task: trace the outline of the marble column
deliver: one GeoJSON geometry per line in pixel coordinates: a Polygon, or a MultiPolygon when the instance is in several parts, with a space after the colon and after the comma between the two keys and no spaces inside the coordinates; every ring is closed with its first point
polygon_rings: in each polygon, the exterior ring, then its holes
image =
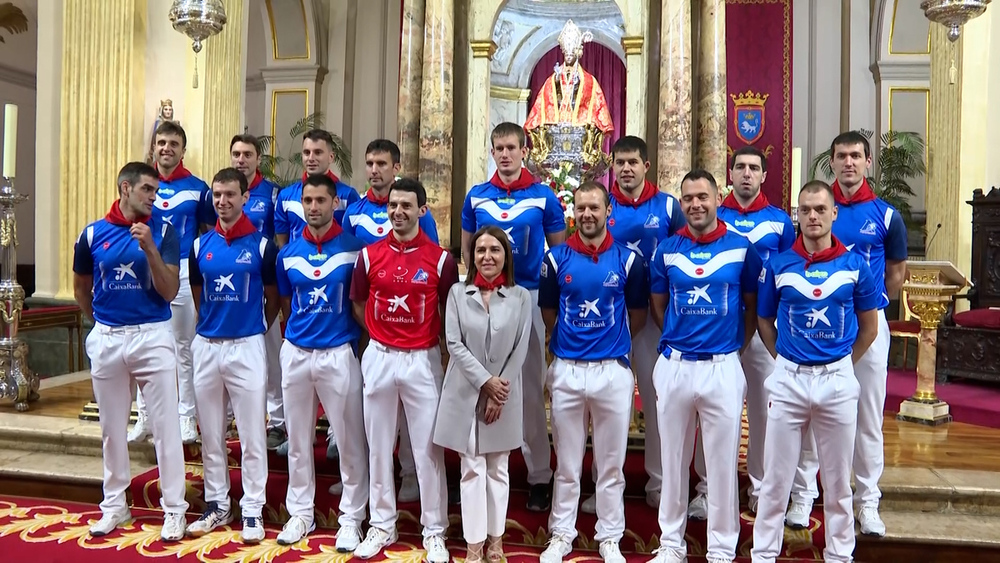
{"type": "Polygon", "coordinates": [[[246,81],[246,68],[243,59],[245,31],[242,27],[246,5],[245,0],[223,0],[229,22],[220,33],[203,42],[204,66],[199,65],[200,92],[204,95],[202,123],[202,176],[208,183],[217,171],[230,165],[229,146],[232,136],[243,132],[244,85],[246,81]]]}
{"type": "Polygon", "coordinates": [[[416,177],[419,173],[419,151],[421,131],[421,104],[422,80],[424,65],[424,48],[425,0],[403,0],[403,26],[401,40],[398,105],[398,126],[402,165],[401,174],[416,177]]]}
{"type": "Polygon", "coordinates": [[[727,107],[727,96],[725,0],[701,0],[698,81],[697,138],[696,165],[707,170],[713,174],[720,186],[727,184],[727,107]]]}
{"type": "Polygon", "coordinates": [[[447,247],[451,246],[452,197],[454,102],[453,98],[454,26],[454,0],[426,0],[425,29],[420,107],[419,177],[427,191],[428,204],[436,221],[441,246],[447,247]]]}
{"type": "Polygon", "coordinates": [[[648,63],[644,47],[645,39],[642,35],[625,37],[622,40],[622,46],[626,56],[625,64],[626,68],[626,112],[625,123],[615,123],[615,128],[619,131],[623,131],[625,135],[633,135],[644,138],[647,121],[647,74],[644,70],[648,63]]]}
{"type": "Polygon", "coordinates": [[[62,46],[59,153],[55,159],[59,168],[59,221],[45,226],[58,230],[58,289],[54,297],[69,300],[73,299],[72,264],[74,244],[82,230],[88,223],[105,215],[117,195],[115,188],[118,169],[127,162],[142,159],[144,146],[142,93],[135,86],[144,82],[145,24],[146,0],[103,0],[99,2],[63,2],[63,17],[62,46]]]}
{"type": "Polygon", "coordinates": [[[691,9],[690,0],[663,0],[661,18],[659,115],[658,119],[657,184],[662,191],[678,193],[682,177],[690,170],[692,163],[692,106],[691,9]]]}

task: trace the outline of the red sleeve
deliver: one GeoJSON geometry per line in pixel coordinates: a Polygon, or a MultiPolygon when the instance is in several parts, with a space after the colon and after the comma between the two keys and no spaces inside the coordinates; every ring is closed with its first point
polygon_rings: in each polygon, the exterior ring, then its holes
{"type": "Polygon", "coordinates": [[[458,267],[451,253],[445,250],[445,258],[439,278],[438,293],[439,304],[443,306],[446,304],[451,287],[458,282],[458,267]]]}
{"type": "Polygon", "coordinates": [[[366,262],[367,252],[366,249],[359,253],[353,272],[350,291],[350,297],[351,301],[358,301],[367,302],[370,292],[370,285],[368,277],[368,270],[366,262]]]}

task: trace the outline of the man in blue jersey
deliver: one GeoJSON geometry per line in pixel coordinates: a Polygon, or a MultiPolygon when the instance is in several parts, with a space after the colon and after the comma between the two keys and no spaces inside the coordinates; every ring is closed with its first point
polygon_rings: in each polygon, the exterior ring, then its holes
{"type": "Polygon", "coordinates": [[[658,358],[653,374],[661,444],[663,488],[659,510],[660,546],[653,561],[657,563],[679,563],[686,560],[685,527],[690,468],[697,419],[705,445],[708,494],[708,529],[707,560],[714,563],[734,561],[739,534],[737,463],[746,381],[738,355],[748,346],[756,328],[756,290],[762,262],[747,238],[731,232],[717,217],[719,193],[714,176],[703,170],[694,170],[682,179],[680,203],[688,224],[657,247],[650,261],[651,306],[654,320],[662,329],[658,358]]]}
{"type": "Polygon", "coordinates": [[[574,208],[577,230],[565,243],[549,250],[542,264],[538,301],[550,336],[550,350],[555,358],[547,373],[547,384],[551,398],[551,423],[557,462],[551,513],[549,518],[550,542],[540,558],[542,563],[560,563],[570,552],[578,531],[576,526],[582,468],[589,425],[593,424],[594,461],[597,469],[596,534],[600,554],[606,563],[625,563],[618,545],[625,531],[623,496],[625,485],[623,472],[635,383],[629,364],[632,337],[646,322],[650,296],[642,258],[634,251],[616,242],[606,227],[612,204],[605,188],[596,182],[583,182],[574,194],[574,208]]]}
{"type": "Polygon", "coordinates": [[[345,209],[361,197],[354,188],[342,182],[331,170],[335,157],[333,152],[334,144],[333,136],[327,131],[320,129],[314,129],[304,134],[301,153],[304,172],[301,180],[284,188],[279,192],[275,205],[274,229],[276,243],[280,247],[301,235],[307,224],[302,205],[302,186],[307,176],[315,174],[325,174],[336,183],[340,204],[334,215],[334,220],[342,226],[345,209]]]}
{"type": "Polygon", "coordinates": [[[865,259],[858,253],[850,253],[841,241],[830,234],[838,213],[831,188],[822,181],[811,181],[803,187],[797,205],[802,234],[790,250],[771,257],[761,273],[758,302],[758,331],[765,346],[777,360],[774,372],[765,380],[768,397],[767,434],[763,458],[767,468],[762,481],[751,556],[754,563],[773,563],[781,553],[784,513],[799,457],[799,447],[804,433],[811,427],[820,456],[824,496],[825,562],[852,562],[855,542],[851,481],[860,388],[854,369],[878,334],[878,308],[881,296],[865,259]]]}
{"type": "Polygon", "coordinates": [[[195,386],[201,431],[206,511],[186,528],[188,535],[199,537],[233,521],[229,493],[229,474],[225,441],[225,394],[231,400],[240,439],[243,497],[240,504],[242,519],[242,540],[246,543],[260,542],[264,537],[262,517],[267,470],[265,421],[266,403],[266,378],[260,369],[265,363],[264,334],[277,315],[279,304],[275,270],[277,250],[273,242],[259,232],[243,212],[249,185],[244,174],[232,167],[216,173],[212,183],[213,199],[218,221],[214,229],[195,240],[190,257],[191,284],[198,316],[197,335],[192,344],[195,362],[195,386]]]}
{"type": "MultiPolygon", "coordinates": [[[[178,236],[180,248],[180,290],[171,304],[171,324],[176,341],[178,391],[179,395],[178,408],[180,419],[182,441],[187,444],[194,443],[198,437],[192,379],[193,375],[191,345],[195,330],[195,313],[190,292],[187,257],[194,239],[204,230],[209,229],[215,220],[210,191],[204,181],[193,175],[183,165],[187,139],[184,129],[176,122],[166,121],[158,126],[154,136],[154,150],[155,166],[159,175],[159,189],[153,211],[154,217],[173,226],[178,236]]],[[[136,396],[138,420],[129,434],[129,442],[138,442],[146,439],[150,432],[147,420],[144,395],[139,391],[136,396]]]]}
{"type": "Polygon", "coordinates": [[[157,189],[157,171],[145,163],[131,162],[120,170],[117,181],[119,196],[105,217],[85,227],[74,247],[74,295],[83,312],[95,322],[86,342],[94,393],[99,408],[104,472],[102,518],[91,525],[90,536],[104,536],[131,519],[125,494],[130,482],[130,464],[126,433],[132,403],[131,390],[136,383],[147,395],[147,411],[157,458],[164,522],[160,537],[171,542],[183,539],[186,513],[184,462],[177,413],[176,360],[170,322],[170,303],[179,291],[179,247],[175,229],[151,216],[157,189]]]}
{"type": "MultiPolygon", "coordinates": [[[[718,210],[718,219],[725,222],[728,230],[746,237],[754,247],[763,262],[771,256],[789,249],[796,238],[789,214],[770,204],[766,196],[761,190],[761,185],[767,178],[767,157],[756,147],[746,146],[735,151],[732,157],[730,174],[734,189],[722,202],[718,210]]],[[[763,445],[767,420],[766,399],[762,383],[773,371],[775,362],[756,334],[740,358],[747,381],[746,409],[749,426],[749,440],[747,454],[747,468],[750,480],[748,492],[748,507],[751,512],[756,512],[760,484],[763,474],[763,445]]],[[[698,439],[695,457],[695,468],[699,479],[696,485],[697,494],[688,507],[688,517],[704,520],[707,516],[705,469],[703,442],[698,439]]]]}
{"type": "MultiPolygon", "coordinates": [[[[878,334],[866,353],[855,366],[855,372],[861,385],[861,392],[858,404],[858,426],[854,456],[855,496],[861,533],[880,537],[885,534],[885,526],[879,515],[878,509],[881,493],[878,486],[884,467],[884,447],[882,430],[890,337],[885,312],[890,296],[898,295],[906,275],[907,237],[905,225],[899,212],[875,194],[866,179],[866,173],[871,164],[871,150],[867,139],[857,131],[839,134],[831,144],[831,164],[836,180],[831,187],[836,201],[838,216],[831,231],[849,251],[861,254],[869,265],[880,297],[878,319],[878,334]]],[[[807,526],[813,500],[817,498],[816,475],[818,467],[815,451],[804,449],[795,483],[792,489],[792,503],[785,521],[792,527],[807,526]]]]}
{"type": "MultiPolygon", "coordinates": [[[[659,190],[656,185],[646,179],[649,166],[647,147],[643,140],[634,136],[626,136],[619,139],[611,149],[615,180],[610,192],[613,203],[608,221],[608,229],[612,236],[637,254],[647,268],[649,258],[660,241],[664,240],[686,224],[678,202],[673,196],[659,190]]],[[[646,323],[641,331],[632,333],[632,350],[631,361],[641,399],[645,423],[644,444],[645,468],[648,478],[646,485],[646,503],[652,507],[658,507],[662,478],[652,373],[657,356],[656,350],[660,334],[654,323],[646,323]]],[[[585,512],[594,513],[596,509],[596,494],[584,501],[581,509],[585,512]]]]}
{"type": "MultiPolygon", "coordinates": [[[[264,237],[274,240],[274,205],[279,188],[263,176],[259,169],[261,158],[261,146],[257,137],[249,134],[235,135],[231,141],[231,165],[246,176],[249,183],[248,198],[243,207],[244,214],[264,237]]],[[[270,451],[278,448],[286,439],[281,383],[281,370],[278,357],[282,341],[280,321],[276,318],[265,333],[265,348],[267,364],[267,446],[270,451]]]]}
{"type": "Polygon", "coordinates": [[[314,516],[315,472],[313,450],[318,395],[331,426],[340,438],[340,474],[343,485],[336,548],[341,553],[353,552],[361,540],[361,528],[368,500],[369,475],[363,412],[362,377],[356,351],[360,330],[352,315],[350,285],[355,263],[364,243],[343,230],[332,218],[338,201],[336,183],[325,175],[312,175],[307,178],[303,187],[303,206],[308,224],[301,236],[281,249],[276,268],[283,316],[286,320],[286,341],[281,348],[282,388],[285,404],[294,405],[287,413],[289,479],[286,502],[290,517],[276,541],[283,545],[296,544],[315,528],[314,516]]]}
{"type": "MultiPolygon", "coordinates": [[[[472,259],[470,244],[472,234],[485,225],[497,225],[508,235],[514,258],[515,283],[531,291],[533,300],[537,300],[540,267],[547,243],[551,248],[566,241],[564,210],[550,188],[537,182],[521,164],[527,153],[524,130],[517,124],[505,122],[496,126],[491,135],[492,148],[491,153],[498,168],[489,182],[472,187],[465,200],[462,212],[462,253],[467,265],[472,259]]],[[[545,329],[540,310],[535,307],[532,325],[532,336],[522,372],[524,400],[524,443],[522,450],[528,470],[529,496],[526,508],[533,511],[547,511],[551,502],[551,452],[544,404],[544,380],[546,368],[544,348],[545,329]]]]}

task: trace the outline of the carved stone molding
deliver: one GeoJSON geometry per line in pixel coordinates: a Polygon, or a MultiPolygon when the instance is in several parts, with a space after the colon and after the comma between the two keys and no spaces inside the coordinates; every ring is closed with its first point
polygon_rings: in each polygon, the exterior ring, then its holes
{"type": "Polygon", "coordinates": [[[483,58],[492,59],[492,58],[498,47],[496,43],[491,39],[487,40],[472,41],[470,43],[474,58],[483,58]]]}

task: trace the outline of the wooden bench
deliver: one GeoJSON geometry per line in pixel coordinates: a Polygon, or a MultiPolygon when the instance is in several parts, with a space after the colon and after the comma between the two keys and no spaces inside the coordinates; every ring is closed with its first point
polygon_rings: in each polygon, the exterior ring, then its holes
{"type": "Polygon", "coordinates": [[[69,337],[67,342],[68,362],[67,366],[71,373],[82,370],[83,346],[83,321],[82,310],[76,305],[42,307],[22,310],[18,333],[63,327],[68,329],[69,337]],[[74,332],[76,343],[76,353],[74,356],[74,332]]]}

